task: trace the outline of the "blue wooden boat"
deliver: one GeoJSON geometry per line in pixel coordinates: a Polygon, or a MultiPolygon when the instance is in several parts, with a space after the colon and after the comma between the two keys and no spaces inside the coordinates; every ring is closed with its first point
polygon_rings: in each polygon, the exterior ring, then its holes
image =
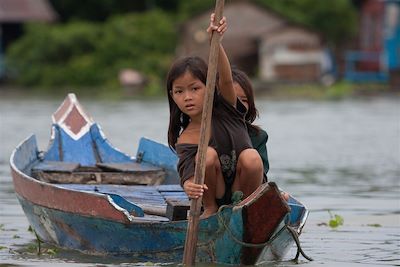
{"type": "MultiPolygon", "coordinates": [[[[33,229],[41,241],[63,248],[76,250],[89,254],[111,256],[127,256],[135,261],[150,261],[160,263],[181,262],[182,258],[187,226],[186,214],[189,201],[179,185],[176,170],[177,157],[167,146],[145,138],[141,138],[136,156],[131,157],[113,147],[105,137],[100,128],[84,110],[77,100],[74,94],[69,94],[57,111],[52,115],[53,121],[51,138],[47,151],[40,152],[33,134],[16,147],[11,156],[10,163],[16,195],[33,229]]],[[[261,185],[251,196],[234,205],[222,206],[216,214],[206,219],[200,220],[196,261],[229,264],[258,264],[268,261],[282,259],[297,240],[295,237],[300,234],[308,215],[308,210],[300,203],[291,197],[288,202],[284,201],[275,183],[261,185]]]]}

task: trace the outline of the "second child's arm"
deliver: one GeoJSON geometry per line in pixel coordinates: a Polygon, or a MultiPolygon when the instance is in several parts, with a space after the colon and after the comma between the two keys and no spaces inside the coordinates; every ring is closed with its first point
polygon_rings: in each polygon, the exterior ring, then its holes
{"type": "MultiPolygon", "coordinates": [[[[218,83],[220,92],[224,99],[234,106],[236,106],[237,97],[233,85],[233,81],[231,69],[229,60],[221,43],[219,46],[218,68],[219,78],[218,83]]],[[[214,26],[214,20],[215,16],[216,15],[212,14],[210,20],[210,25],[207,31],[211,34],[212,30],[219,34],[223,35],[227,28],[226,18],[225,17],[221,19],[218,26],[214,26]]]]}

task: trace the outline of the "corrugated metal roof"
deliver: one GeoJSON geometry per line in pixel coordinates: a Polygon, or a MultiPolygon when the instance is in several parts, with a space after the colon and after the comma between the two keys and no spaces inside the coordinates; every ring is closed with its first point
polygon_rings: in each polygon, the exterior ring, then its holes
{"type": "Polygon", "coordinates": [[[58,16],[50,4],[47,0],[0,0],[0,23],[20,22],[33,21],[52,21],[56,20],[58,16]]]}

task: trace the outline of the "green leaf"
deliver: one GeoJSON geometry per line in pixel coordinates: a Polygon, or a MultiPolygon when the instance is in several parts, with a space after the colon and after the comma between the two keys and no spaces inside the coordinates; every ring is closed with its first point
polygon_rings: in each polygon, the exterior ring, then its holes
{"type": "Polygon", "coordinates": [[[332,214],[328,209],[328,213],[329,213],[331,218],[329,222],[329,226],[332,228],[336,228],[341,225],[343,225],[344,221],[343,217],[337,214],[332,214]]]}
{"type": "Polygon", "coordinates": [[[337,221],[338,225],[343,225],[344,221],[343,217],[339,215],[335,214],[335,220],[337,221]]]}
{"type": "Polygon", "coordinates": [[[54,255],[57,254],[58,250],[57,252],[57,249],[53,249],[49,248],[50,249],[47,249],[46,253],[50,255],[54,255]]]}
{"type": "Polygon", "coordinates": [[[335,228],[339,226],[338,222],[335,220],[331,219],[329,222],[329,226],[332,228],[335,228]]]}
{"type": "Polygon", "coordinates": [[[382,227],[382,225],[377,223],[373,224],[367,224],[367,226],[374,227],[382,227]]]}

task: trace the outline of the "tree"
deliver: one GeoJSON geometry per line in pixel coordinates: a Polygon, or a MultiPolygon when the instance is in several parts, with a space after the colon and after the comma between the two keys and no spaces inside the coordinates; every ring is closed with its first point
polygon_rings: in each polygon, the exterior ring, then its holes
{"type": "Polygon", "coordinates": [[[357,16],[356,11],[350,0],[335,0],[331,1],[311,0],[257,0],[257,2],[264,6],[268,7],[287,18],[293,21],[304,25],[321,33],[332,44],[337,44],[354,35],[356,30],[357,22],[356,24],[357,16]]]}

